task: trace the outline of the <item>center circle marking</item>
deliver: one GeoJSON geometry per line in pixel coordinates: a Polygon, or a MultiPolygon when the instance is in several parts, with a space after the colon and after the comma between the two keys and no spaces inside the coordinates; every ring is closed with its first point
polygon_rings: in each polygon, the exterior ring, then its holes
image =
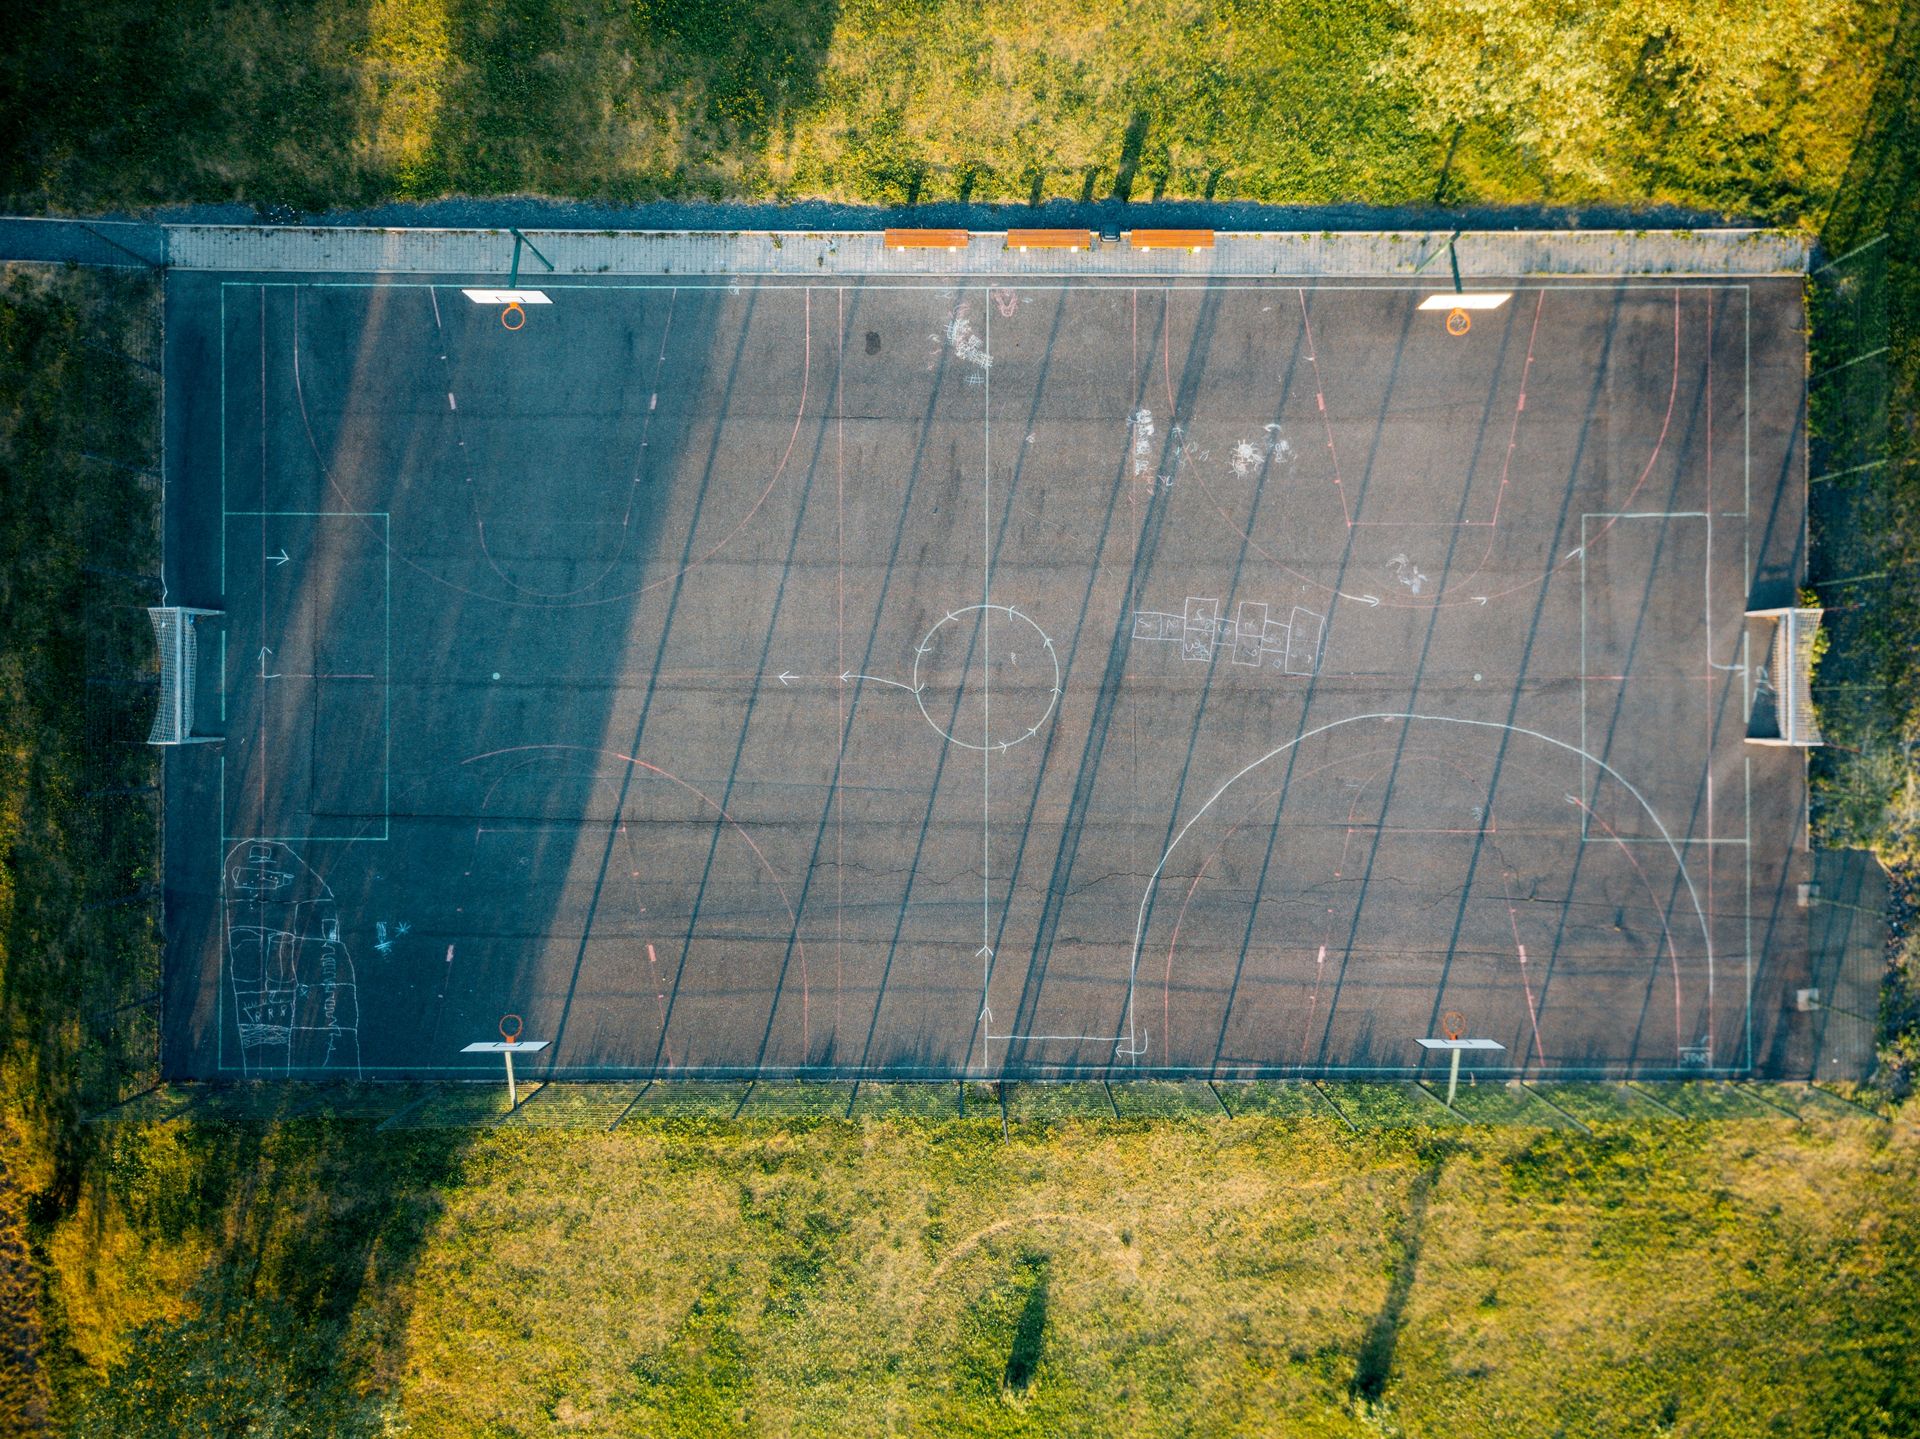
{"type": "MultiPolygon", "coordinates": [[[[947,741],[974,751],[1004,751],[1036,734],[1052,716],[1062,689],[1059,660],[1051,640],[1033,619],[1011,605],[975,604],[952,611],[936,622],[916,648],[912,674],[914,699],[927,723],[947,741]],[[1024,628],[1013,632],[1018,638],[1003,645],[1002,635],[993,636],[991,643],[996,650],[1004,647],[1011,658],[1010,668],[1017,668],[1020,650],[1044,654],[1052,670],[1044,708],[1029,724],[1030,703],[1022,714],[1019,699],[1032,696],[1032,689],[1015,690],[1009,708],[1011,722],[995,726],[984,692],[981,701],[984,734],[980,740],[969,740],[949,731],[928,708],[929,675],[936,668],[943,643],[961,639],[965,631],[955,630],[948,637],[942,634],[973,615],[981,615],[989,626],[999,617],[1024,628]]],[[[956,703],[968,685],[968,676],[976,662],[970,659],[953,685],[956,703]]],[[[990,653],[984,662],[990,667],[1000,656],[990,653]]]]}

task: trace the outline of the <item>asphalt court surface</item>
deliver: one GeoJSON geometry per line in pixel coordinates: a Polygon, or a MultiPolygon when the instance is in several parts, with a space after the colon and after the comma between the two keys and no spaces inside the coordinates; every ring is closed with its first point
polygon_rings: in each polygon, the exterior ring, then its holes
{"type": "Polygon", "coordinates": [[[1804,563],[1804,325],[1798,280],[1523,283],[1460,338],[1415,306],[1432,286],[1244,281],[948,284],[896,280],[553,283],[516,333],[452,284],[173,273],[168,298],[169,599],[225,611],[202,632],[196,725],[225,740],[168,754],[166,1068],[175,1075],[467,1073],[507,1012],[551,1046],[533,1072],[872,1075],[1377,1074],[1419,1067],[1417,1039],[1452,1024],[1505,1045],[1482,1073],[1771,1074],[1798,1062],[1792,991],[1808,969],[1802,760],[1744,740],[1768,655],[1746,609],[1790,600],[1804,563]]]}

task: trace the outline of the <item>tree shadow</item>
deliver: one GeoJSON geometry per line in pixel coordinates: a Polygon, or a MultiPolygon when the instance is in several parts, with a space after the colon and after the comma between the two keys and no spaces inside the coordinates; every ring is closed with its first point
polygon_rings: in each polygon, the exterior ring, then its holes
{"type": "Polygon", "coordinates": [[[1362,1344],[1349,1393],[1355,1399],[1372,1405],[1380,1400],[1389,1380],[1403,1315],[1414,1284],[1421,1251],[1427,1206],[1447,1156],[1445,1150],[1429,1151],[1409,1190],[1407,1210],[1392,1241],[1395,1252],[1387,1295],[1362,1344]]]}
{"type": "Polygon", "coordinates": [[[1050,1256],[1043,1254],[1030,1254],[1021,1257],[1019,1280],[1026,1285],[1026,1293],[1014,1331],[1002,1380],[1002,1388],[1010,1394],[1023,1395],[1032,1384],[1042,1356],[1048,1312],[1050,1281],[1050,1256]]]}
{"type": "Polygon", "coordinates": [[[375,1121],[289,1115],[312,1105],[312,1090],[274,1087],[271,1100],[240,1121],[211,1118],[182,1126],[116,1125],[101,1165],[89,1176],[96,1217],[114,1207],[151,1242],[196,1236],[213,1254],[186,1295],[182,1317],[149,1323],[134,1331],[102,1385],[82,1387],[65,1402],[76,1432],[136,1438],[184,1433],[285,1432],[270,1421],[303,1414],[324,1417],[325,1432],[346,1437],[390,1432],[386,1383],[403,1362],[405,1316],[419,1259],[440,1215],[439,1195],[457,1184],[472,1131],[453,1128],[412,1130],[372,1140],[375,1121]]]}
{"type": "Polygon", "coordinates": [[[1150,122],[1148,112],[1143,109],[1136,109],[1131,116],[1123,138],[1121,153],[1110,199],[1123,204],[1130,199],[1132,188],[1140,165],[1141,156],[1150,122]]]}
{"type": "Polygon", "coordinates": [[[557,0],[453,0],[447,21],[454,75],[433,136],[431,168],[416,179],[415,193],[560,188],[563,176],[593,175],[604,194],[737,188],[721,175],[728,157],[750,157],[814,97],[838,18],[840,0],[636,0],[622,19],[609,20],[606,38],[624,45],[633,73],[583,79],[576,7],[557,0]],[[634,177],[627,131],[599,113],[602,104],[612,104],[616,121],[634,120],[664,106],[673,112],[678,141],[646,161],[652,178],[634,177]]]}

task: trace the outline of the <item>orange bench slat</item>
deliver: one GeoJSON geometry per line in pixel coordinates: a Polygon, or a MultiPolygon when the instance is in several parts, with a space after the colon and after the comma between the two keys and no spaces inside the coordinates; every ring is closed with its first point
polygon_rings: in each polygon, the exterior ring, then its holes
{"type": "Polygon", "coordinates": [[[1085,229],[1020,229],[1007,231],[1006,245],[1011,249],[1091,249],[1093,244],[1093,232],[1085,229]]]}
{"type": "Polygon", "coordinates": [[[926,248],[957,249],[966,247],[970,238],[969,232],[963,229],[920,229],[903,228],[884,230],[884,242],[888,249],[926,248]]]}
{"type": "Polygon", "coordinates": [[[1212,248],[1215,243],[1215,233],[1209,229],[1137,229],[1129,232],[1129,242],[1134,249],[1197,249],[1212,248]]]}

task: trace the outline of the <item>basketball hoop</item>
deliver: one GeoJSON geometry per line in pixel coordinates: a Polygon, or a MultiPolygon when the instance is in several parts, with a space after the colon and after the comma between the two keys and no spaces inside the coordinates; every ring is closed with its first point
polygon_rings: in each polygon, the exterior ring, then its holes
{"type": "Polygon", "coordinates": [[[1467,334],[1471,327],[1471,317],[1465,309],[1455,308],[1449,311],[1445,321],[1445,328],[1450,335],[1458,337],[1467,334]]]}
{"type": "Polygon", "coordinates": [[[523,1021],[520,1015],[511,1013],[502,1016],[498,1027],[503,1041],[510,1044],[518,1043],[523,1026],[523,1021]]]}
{"type": "Polygon", "coordinates": [[[501,324],[507,331],[517,331],[523,328],[526,322],[526,314],[523,306],[518,300],[507,304],[501,314],[501,324]]]}
{"type": "Polygon", "coordinates": [[[1451,1010],[1444,1013],[1441,1019],[1442,1032],[1448,1040],[1457,1041],[1464,1037],[1467,1026],[1466,1017],[1458,1011],[1451,1010]]]}

